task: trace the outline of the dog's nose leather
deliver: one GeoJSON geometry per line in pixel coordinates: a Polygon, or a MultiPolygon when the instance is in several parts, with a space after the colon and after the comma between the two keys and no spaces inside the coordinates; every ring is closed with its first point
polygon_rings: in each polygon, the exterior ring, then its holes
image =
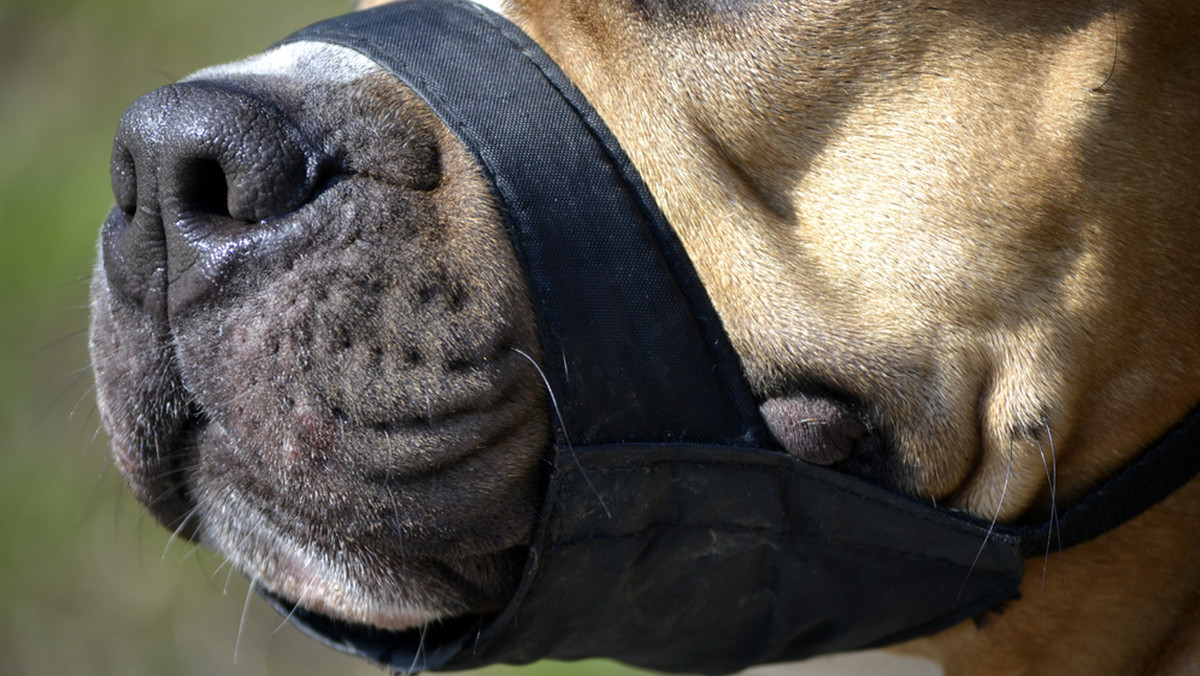
{"type": "Polygon", "coordinates": [[[166,86],[145,95],[129,108],[118,127],[112,156],[111,175],[116,204],[102,228],[103,267],[113,288],[161,320],[182,311],[212,293],[236,257],[237,243],[251,234],[269,237],[270,220],[293,211],[311,197],[320,182],[326,159],[279,107],[228,84],[199,81],[166,86]]]}

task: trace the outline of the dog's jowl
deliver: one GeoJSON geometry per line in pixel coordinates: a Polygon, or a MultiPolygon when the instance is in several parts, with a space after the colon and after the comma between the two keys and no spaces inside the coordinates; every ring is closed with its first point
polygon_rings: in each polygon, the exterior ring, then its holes
{"type": "MultiPolygon", "coordinates": [[[[704,642],[721,654],[629,658],[665,670],[719,671],[800,654],[886,644],[942,662],[949,674],[1183,674],[1200,665],[1200,498],[1194,409],[1200,402],[1200,6],[1178,0],[878,2],[509,0],[500,15],[460,0],[419,0],[322,25],[241,62],[204,70],[134,102],[118,126],[111,167],[115,205],[103,224],[92,290],[92,349],[100,408],[117,463],[137,498],[166,527],[222,553],[281,607],[385,664],[412,631],[436,649],[438,632],[506,639],[505,621],[533,617],[555,557],[589,543],[601,557],[649,532],[629,561],[646,561],[708,527],[710,552],[679,544],[691,563],[659,586],[629,567],[629,625],[642,607],[738,637],[738,612],[686,615],[706,604],[677,591],[727,550],[794,552],[820,577],[827,543],[913,559],[916,578],[967,550],[966,569],[1012,577],[1012,588],[974,609],[953,598],[920,624],[853,636],[888,619],[888,590],[867,587],[879,604],[842,623],[794,622],[760,648],[704,642]],[[391,20],[413,35],[445,30],[435,45],[478,41],[523,63],[600,148],[598,158],[513,134],[493,143],[491,121],[538,127],[538,140],[560,132],[524,102],[518,68],[476,69],[478,97],[425,73],[409,38],[387,37],[391,20]],[[596,184],[556,194],[498,170],[510,155],[570,171],[607,163],[644,232],[647,250],[612,256],[596,184]],[[675,382],[691,369],[745,403],[746,434],[704,437],[722,414],[675,382]],[[642,261],[661,261],[670,290],[645,290],[646,299],[678,295],[695,340],[637,296],[642,261]],[[913,544],[913,555],[882,541],[923,520],[950,523],[966,544],[913,544]],[[795,477],[816,477],[832,502],[803,507],[822,523],[796,524],[795,477]],[[598,244],[556,264],[554,234],[525,239],[523,222],[598,244]],[[861,495],[904,515],[895,529],[841,503],[861,495]],[[598,502],[590,513],[558,498],[569,475],[598,502]],[[587,270],[610,258],[609,272],[553,283],[562,270],[587,270]],[[567,542],[559,525],[587,520],[598,529],[567,542]],[[661,417],[662,439],[620,434],[661,417]],[[991,550],[1009,541],[1018,558],[1010,575],[991,550]],[[619,287],[635,308],[596,311],[619,287]],[[626,382],[642,358],[656,385],[626,382]],[[513,106],[488,120],[474,100],[513,106]],[[674,339],[710,350],[694,360],[674,339]],[[723,460],[740,448],[762,461],[723,460]],[[755,520],[777,509],[786,525],[755,520]],[[709,473],[728,464],[728,487],[709,473]]],[[[588,629],[588,580],[566,577],[546,610],[558,649],[498,652],[502,660],[651,654],[626,632],[588,629]]],[[[737,592],[747,608],[791,604],[779,587],[737,592]]],[[[464,665],[450,648],[417,666],[464,665]]],[[[787,563],[748,570],[775,585],[787,563]]],[[[950,598],[971,584],[945,578],[950,598]]],[[[903,599],[905,579],[886,582],[903,599]]]]}

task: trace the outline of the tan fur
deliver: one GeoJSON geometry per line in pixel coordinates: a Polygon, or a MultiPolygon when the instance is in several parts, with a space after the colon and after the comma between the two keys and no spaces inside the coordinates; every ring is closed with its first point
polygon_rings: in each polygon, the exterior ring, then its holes
{"type": "MultiPolygon", "coordinates": [[[[1067,505],[1169,428],[1200,399],[1200,250],[1195,239],[1200,203],[1200,6],[1185,2],[874,2],[747,3],[742,14],[677,17],[641,14],[628,3],[532,0],[514,3],[514,16],[575,80],[620,138],[684,241],[758,391],[770,394],[800,373],[818,377],[876,405],[906,463],[903,488],[990,519],[1045,518],[1052,500],[1067,505]]],[[[1200,668],[1197,623],[1200,487],[1193,484],[1150,512],[1100,540],[1030,563],[1022,599],[981,630],[965,625],[908,648],[944,660],[950,673],[1191,673],[1200,668]]]]}

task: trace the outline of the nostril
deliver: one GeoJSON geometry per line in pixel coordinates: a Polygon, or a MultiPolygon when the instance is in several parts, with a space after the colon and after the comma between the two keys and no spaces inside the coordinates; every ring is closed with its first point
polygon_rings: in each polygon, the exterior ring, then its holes
{"type": "Polygon", "coordinates": [[[128,219],[132,219],[136,211],[137,203],[137,180],[135,163],[133,155],[128,146],[118,141],[114,146],[110,167],[110,176],[114,195],[117,207],[123,212],[128,219]]]}
{"type": "Polygon", "coordinates": [[[146,131],[153,134],[154,169],[158,174],[159,201],[166,223],[179,222],[182,217],[195,226],[198,215],[218,217],[210,224],[219,231],[230,225],[229,219],[246,224],[257,223],[290,213],[311,198],[328,159],[282,110],[270,102],[224,83],[194,82],[171,86],[164,122],[146,131]]]}
{"type": "Polygon", "coordinates": [[[287,113],[267,97],[226,82],[194,81],[160,88],[142,97],[126,112],[118,129],[111,162],[112,185],[117,207],[106,222],[102,237],[105,269],[114,289],[163,318],[209,295],[234,268],[241,249],[274,236],[274,231],[259,225],[293,212],[309,201],[328,178],[333,162],[287,113]]]}
{"type": "Polygon", "coordinates": [[[119,130],[113,149],[110,166],[110,174],[115,205],[104,222],[101,232],[102,258],[105,272],[111,286],[120,295],[137,303],[154,318],[165,318],[165,256],[161,224],[157,222],[156,210],[152,209],[139,215],[139,189],[151,192],[154,188],[154,177],[138,176],[137,148],[124,141],[119,130]]]}
{"type": "Polygon", "coordinates": [[[227,219],[232,218],[229,207],[229,187],[227,174],[217,159],[202,158],[191,161],[181,168],[180,189],[180,207],[182,211],[196,215],[204,215],[227,219]]]}

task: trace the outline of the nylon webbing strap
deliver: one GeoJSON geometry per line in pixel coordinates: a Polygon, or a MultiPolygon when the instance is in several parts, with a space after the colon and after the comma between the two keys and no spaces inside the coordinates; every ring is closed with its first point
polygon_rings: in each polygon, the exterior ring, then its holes
{"type": "Polygon", "coordinates": [[[335,43],[363,52],[412,88],[442,118],[480,162],[492,184],[529,282],[542,336],[544,366],[570,441],[576,444],[633,441],[690,441],[774,447],[716,314],[683,249],[638,174],[600,118],[549,57],[512,23],[470,2],[415,0],[341,16],[300,31],[285,41],[313,40],[335,43]]]}

